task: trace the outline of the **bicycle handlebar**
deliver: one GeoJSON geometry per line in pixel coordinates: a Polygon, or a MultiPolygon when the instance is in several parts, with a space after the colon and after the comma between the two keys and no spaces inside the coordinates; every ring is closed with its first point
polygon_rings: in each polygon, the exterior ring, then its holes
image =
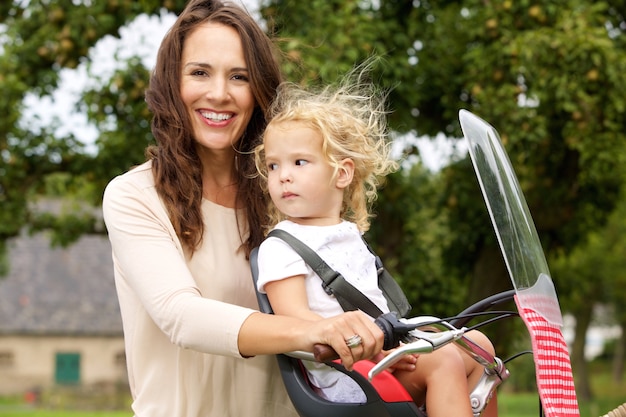
{"type": "MultiPolygon", "coordinates": [[[[395,313],[387,313],[378,317],[374,322],[380,327],[384,334],[384,350],[395,349],[371,368],[367,376],[370,381],[378,374],[396,363],[406,354],[416,354],[429,353],[449,343],[454,342],[465,352],[484,367],[484,373],[470,394],[470,401],[474,417],[480,415],[498,385],[509,377],[509,372],[502,361],[488,352],[465,335],[466,327],[457,328],[446,321],[435,317],[423,316],[407,319],[398,319],[395,313]]],[[[302,359],[308,360],[312,359],[323,362],[333,360],[339,357],[331,347],[326,345],[315,345],[314,353],[296,352],[289,355],[302,359]]]]}
{"type": "MultiPolygon", "coordinates": [[[[458,329],[447,322],[431,316],[421,316],[408,319],[398,319],[396,313],[390,312],[380,316],[374,321],[384,333],[384,350],[394,350],[373,367],[369,374],[370,379],[377,374],[393,365],[404,355],[415,353],[429,353],[451,342],[455,342],[467,353],[489,371],[498,372],[500,366],[495,357],[463,334],[467,331],[465,327],[458,329]]],[[[314,346],[313,356],[316,361],[321,362],[332,361],[340,357],[330,346],[318,344],[314,346]]]]}
{"type": "Polygon", "coordinates": [[[489,372],[499,372],[502,366],[493,355],[464,335],[468,328],[463,327],[458,329],[447,322],[431,316],[424,316],[408,319],[391,318],[391,322],[386,315],[379,317],[388,322],[396,332],[400,327],[393,325],[394,319],[403,324],[402,329],[413,328],[398,338],[404,343],[384,358],[372,368],[368,376],[370,380],[377,374],[391,366],[406,354],[429,353],[451,342],[455,342],[468,354],[489,372]]]}

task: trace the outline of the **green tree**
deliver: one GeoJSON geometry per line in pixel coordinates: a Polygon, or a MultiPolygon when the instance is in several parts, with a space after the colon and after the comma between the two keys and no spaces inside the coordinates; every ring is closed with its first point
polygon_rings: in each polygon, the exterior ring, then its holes
{"type": "Polygon", "coordinates": [[[439,195],[437,190],[441,183],[440,177],[426,170],[421,164],[417,163],[408,168],[388,176],[375,208],[376,217],[372,220],[372,227],[368,237],[388,269],[392,271],[413,305],[413,314],[427,314],[445,317],[457,314],[467,295],[466,287],[454,276],[445,276],[442,254],[442,250],[451,235],[444,215],[436,212],[439,195]]]}

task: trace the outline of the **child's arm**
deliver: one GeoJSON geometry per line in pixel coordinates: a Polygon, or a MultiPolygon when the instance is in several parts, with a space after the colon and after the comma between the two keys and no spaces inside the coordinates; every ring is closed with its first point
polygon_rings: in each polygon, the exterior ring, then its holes
{"type": "Polygon", "coordinates": [[[305,283],[305,275],[298,275],[267,283],[264,288],[273,310],[275,314],[284,315],[312,321],[320,320],[323,318],[309,309],[305,283]]]}

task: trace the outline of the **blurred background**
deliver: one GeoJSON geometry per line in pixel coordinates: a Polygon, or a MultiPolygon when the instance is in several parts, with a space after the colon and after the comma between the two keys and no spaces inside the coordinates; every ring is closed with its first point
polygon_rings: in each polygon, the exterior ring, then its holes
{"type": "MultiPolygon", "coordinates": [[[[389,1],[385,0],[247,0],[243,3],[279,45],[285,78],[304,85],[331,82],[371,55],[383,57],[373,72],[374,82],[389,90],[390,132],[402,169],[388,177],[378,199],[368,239],[408,295],[416,314],[450,317],[478,299],[512,288],[463,142],[457,116],[459,108],[468,109],[492,124],[498,131],[521,184],[542,241],[561,304],[582,415],[599,415],[626,401],[624,350],[626,343],[626,200],[624,192],[626,165],[626,1],[542,0],[389,1]]],[[[184,0],[11,0],[0,3],[0,278],[0,415],[70,415],[130,415],[121,322],[115,293],[110,250],[100,211],[102,191],[110,179],[144,160],[143,149],[153,141],[144,94],[160,40],[184,5],[184,0]]],[[[502,388],[501,415],[536,415],[537,401],[532,357],[526,355],[509,363],[513,375],[502,388]]],[[[502,358],[529,349],[528,335],[520,320],[507,320],[485,328],[502,358]]]]}

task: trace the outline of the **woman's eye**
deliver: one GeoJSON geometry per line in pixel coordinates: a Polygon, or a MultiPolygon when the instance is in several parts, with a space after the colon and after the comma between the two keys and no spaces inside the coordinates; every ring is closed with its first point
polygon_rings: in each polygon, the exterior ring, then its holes
{"type": "Polygon", "coordinates": [[[308,161],[303,159],[299,159],[295,161],[295,165],[300,166],[306,165],[308,162],[308,161]]]}
{"type": "Polygon", "coordinates": [[[249,81],[249,77],[243,74],[236,74],[232,76],[233,79],[239,81],[245,81],[245,82],[249,81]]]}
{"type": "Polygon", "coordinates": [[[203,76],[207,75],[206,71],[202,70],[196,70],[191,72],[191,75],[196,76],[203,76]]]}

